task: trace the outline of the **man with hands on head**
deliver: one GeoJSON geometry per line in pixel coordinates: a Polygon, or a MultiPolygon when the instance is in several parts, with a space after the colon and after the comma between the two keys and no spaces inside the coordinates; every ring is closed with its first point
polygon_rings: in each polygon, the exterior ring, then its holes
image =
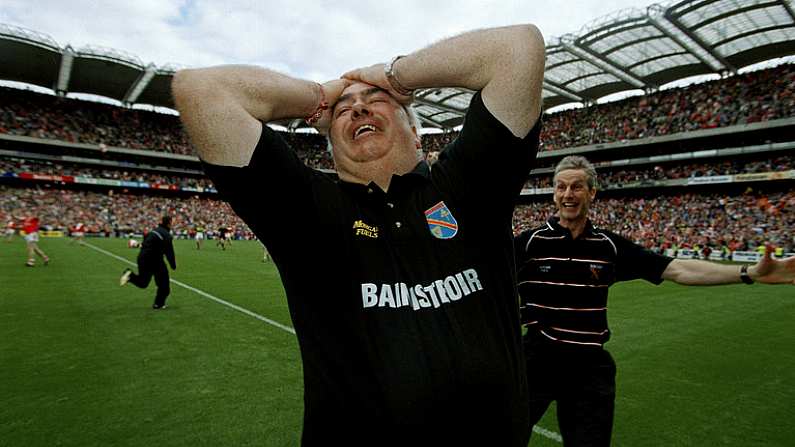
{"type": "Polygon", "coordinates": [[[514,202],[533,163],[538,143],[544,56],[543,38],[533,25],[520,25],[467,32],[383,64],[358,69],[321,85],[256,67],[227,66],[181,71],[174,76],[173,93],[185,127],[217,189],[266,246],[280,272],[303,359],[305,406],[302,444],[389,445],[467,444],[526,446],[529,437],[528,400],[521,346],[511,227],[514,202]],[[419,130],[412,121],[408,105],[416,88],[463,87],[474,91],[461,134],[443,152],[433,169],[421,159],[419,130]],[[308,168],[266,122],[290,118],[304,118],[329,137],[338,177],[308,168]]]}
{"type": "Polygon", "coordinates": [[[522,322],[527,330],[524,339],[530,397],[531,425],[539,421],[552,401],[557,401],[557,416],[564,444],[568,446],[610,446],[614,411],[616,366],[609,352],[602,347],[610,337],[607,321],[608,288],[616,282],[642,278],[655,284],[668,280],[687,285],[709,285],[758,282],[771,284],[786,283],[795,284],[795,257],[778,261],[771,258],[769,249],[761,261],[752,267],[722,264],[698,260],[682,260],[656,254],[608,230],[595,227],[588,217],[591,204],[597,192],[597,176],[593,165],[582,156],[567,156],[556,166],[553,179],[553,199],[558,211],[545,225],[522,233],[516,237],[516,249],[522,322]]]}

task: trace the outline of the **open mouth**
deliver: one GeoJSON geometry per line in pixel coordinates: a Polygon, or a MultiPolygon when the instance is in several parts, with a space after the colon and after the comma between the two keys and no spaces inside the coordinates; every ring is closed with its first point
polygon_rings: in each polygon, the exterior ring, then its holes
{"type": "Polygon", "coordinates": [[[358,138],[363,135],[365,135],[376,132],[377,131],[376,127],[370,124],[365,124],[363,125],[358,127],[355,131],[353,137],[354,140],[358,138]]]}

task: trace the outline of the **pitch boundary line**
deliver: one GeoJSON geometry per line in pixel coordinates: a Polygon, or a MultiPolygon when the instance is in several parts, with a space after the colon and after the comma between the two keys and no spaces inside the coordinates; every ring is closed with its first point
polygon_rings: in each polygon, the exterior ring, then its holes
{"type": "Polygon", "coordinates": [[[557,442],[562,444],[562,439],[561,435],[554,431],[549,430],[539,426],[535,425],[532,430],[533,432],[557,442]]]}
{"type": "MultiPolygon", "coordinates": [[[[278,328],[295,335],[295,330],[291,327],[282,324],[267,318],[249,310],[214,296],[208,293],[170,277],[170,282],[220,304],[264,322],[278,328]]],[[[562,443],[562,439],[561,435],[555,432],[536,425],[532,430],[533,432],[557,442],[562,443]]],[[[94,250],[135,267],[136,263],[84,241],[84,245],[94,250]]]]}
{"type": "MultiPolygon", "coordinates": [[[[170,278],[170,282],[202,296],[215,302],[252,317],[273,326],[295,335],[295,330],[291,327],[280,323],[217,297],[206,292],[191,286],[175,279],[170,278]]],[[[136,263],[84,241],[84,245],[106,255],[114,258],[135,267],[136,263]]]]}

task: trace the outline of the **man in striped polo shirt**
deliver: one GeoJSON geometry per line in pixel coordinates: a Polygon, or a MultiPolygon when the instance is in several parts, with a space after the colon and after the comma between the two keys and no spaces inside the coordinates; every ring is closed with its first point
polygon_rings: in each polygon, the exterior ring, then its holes
{"type": "Polygon", "coordinates": [[[527,330],[524,340],[530,396],[531,424],[537,423],[553,400],[557,402],[557,416],[565,446],[606,446],[610,444],[614,409],[616,368],[610,353],[602,348],[610,334],[607,322],[608,287],[617,282],[641,278],[658,285],[665,279],[686,285],[710,285],[736,283],[795,283],[795,257],[777,261],[771,258],[770,248],[756,266],[726,265],[697,260],[682,260],[656,254],[612,232],[594,227],[588,218],[589,208],[598,188],[594,166],[582,156],[567,156],[557,166],[554,173],[554,201],[559,214],[540,227],[524,232],[515,238],[522,323],[527,330]]]}

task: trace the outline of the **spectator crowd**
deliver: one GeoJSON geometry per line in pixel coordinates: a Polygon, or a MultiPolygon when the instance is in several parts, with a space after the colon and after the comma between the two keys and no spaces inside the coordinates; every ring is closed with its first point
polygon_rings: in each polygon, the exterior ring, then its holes
{"type": "Polygon", "coordinates": [[[0,184],[0,219],[5,223],[12,221],[19,222],[27,216],[38,216],[43,228],[53,230],[67,230],[78,223],[83,223],[89,233],[121,237],[134,233],[141,234],[156,225],[164,214],[171,215],[173,232],[178,236],[191,234],[198,226],[208,230],[231,227],[238,238],[252,238],[253,234],[225,202],[213,198],[197,197],[184,198],[120,193],[112,191],[105,193],[52,188],[11,188],[0,184]]]}
{"type": "MultiPolygon", "coordinates": [[[[725,245],[730,250],[750,251],[768,242],[789,252],[795,252],[795,234],[791,231],[795,224],[795,190],[771,193],[749,192],[741,195],[705,194],[650,195],[645,197],[632,197],[596,199],[591,208],[591,220],[596,225],[616,232],[650,249],[662,250],[675,247],[684,248],[709,245],[718,248],[725,245]]],[[[554,206],[550,201],[517,206],[514,215],[514,229],[516,233],[541,225],[556,212],[554,206]]]]}
{"type": "MultiPolygon", "coordinates": [[[[551,150],[791,117],[795,116],[795,64],[788,64],[680,88],[669,89],[610,103],[545,115],[541,150],[551,150]]],[[[795,192],[785,191],[771,194],[749,193],[742,195],[649,194],[646,198],[609,198],[593,203],[593,221],[654,249],[712,244],[742,251],[770,242],[795,251],[791,229],[795,223],[795,192]]],[[[250,231],[225,203],[210,197],[169,197],[134,194],[115,189],[104,193],[57,188],[16,188],[0,185],[0,217],[5,222],[37,214],[45,228],[66,229],[82,221],[90,232],[119,235],[141,232],[151,227],[164,212],[172,215],[174,232],[185,235],[197,228],[233,227],[239,237],[253,237],[250,231]]],[[[0,134],[191,155],[192,150],[176,116],[0,87],[0,134]]],[[[751,160],[732,158],[680,164],[673,163],[600,170],[601,187],[643,181],[787,170],[794,168],[792,155],[763,156],[751,160]]],[[[0,172],[33,172],[38,174],[67,175],[173,185],[183,188],[207,188],[213,186],[205,177],[123,168],[102,168],[93,166],[0,157],[0,172]]],[[[282,136],[308,165],[318,169],[334,170],[334,164],[324,137],[317,134],[282,132],[282,136]]],[[[515,231],[538,225],[555,211],[550,203],[519,206],[515,213],[515,231]]],[[[423,146],[429,160],[434,162],[442,148],[458,135],[454,132],[423,135],[423,146]]],[[[539,175],[529,179],[525,187],[551,187],[551,176],[539,175]]]]}
{"type": "MultiPolygon", "coordinates": [[[[795,116],[795,64],[784,64],[777,67],[731,76],[723,79],[664,90],[619,101],[545,115],[541,150],[553,150],[584,145],[635,139],[660,135],[763,121],[795,116]]],[[[83,143],[184,154],[192,154],[192,149],[177,116],[41,94],[23,90],[0,87],[0,134],[19,135],[78,143],[83,143]]],[[[333,169],[333,161],[327,151],[325,138],[317,134],[281,132],[284,137],[310,166],[322,169],[333,169]]],[[[423,146],[432,161],[441,149],[456,136],[455,132],[423,135],[423,146]]]]}
{"type": "MultiPolygon", "coordinates": [[[[795,224],[795,190],[771,193],[749,192],[739,195],[713,194],[650,194],[644,197],[634,197],[597,199],[592,205],[591,216],[594,224],[617,232],[651,249],[660,250],[675,247],[683,248],[709,245],[743,251],[752,250],[766,243],[771,243],[788,251],[795,251],[795,236],[791,231],[795,224]]],[[[64,230],[82,222],[91,233],[121,236],[131,233],[141,233],[153,226],[164,213],[172,215],[174,232],[179,236],[191,234],[197,226],[209,229],[232,227],[239,238],[253,238],[251,231],[232,211],[226,203],[212,198],[198,197],[182,198],[108,192],[103,193],[52,188],[12,188],[0,185],[0,219],[4,222],[37,215],[46,229],[64,230]]],[[[540,225],[556,212],[551,201],[517,206],[514,215],[514,229],[516,233],[540,225]]]]}
{"type": "Polygon", "coordinates": [[[182,188],[202,189],[213,188],[212,182],[201,174],[194,176],[181,175],[183,176],[161,174],[151,171],[98,168],[75,164],[64,164],[47,161],[13,158],[0,158],[0,173],[13,173],[18,174],[26,172],[34,174],[89,177],[100,179],[114,180],[146,183],[150,185],[170,185],[182,188]]]}
{"type": "MultiPolygon", "coordinates": [[[[638,182],[708,176],[729,175],[744,173],[777,172],[795,169],[795,159],[790,155],[750,160],[728,159],[697,163],[660,165],[645,165],[635,169],[609,168],[599,169],[599,181],[601,189],[638,182]]],[[[44,161],[15,158],[0,158],[0,173],[18,173],[27,172],[35,174],[91,177],[95,178],[138,182],[150,184],[171,185],[181,188],[201,188],[205,190],[213,187],[212,182],[202,175],[191,176],[185,175],[167,175],[145,170],[137,170],[98,168],[79,164],[66,164],[44,161]]],[[[525,184],[525,188],[551,188],[553,178],[549,174],[533,176],[525,184]]],[[[333,169],[333,161],[329,160],[331,164],[333,169]]]]}
{"type": "MultiPolygon", "coordinates": [[[[781,172],[795,169],[795,158],[789,155],[770,157],[758,159],[743,159],[731,158],[706,162],[658,165],[644,165],[635,169],[617,168],[606,168],[598,169],[600,188],[604,188],[638,182],[714,176],[767,172],[781,172]]],[[[532,176],[525,184],[525,188],[552,188],[552,174],[532,176]]]]}
{"type": "Polygon", "coordinates": [[[795,64],[785,64],[777,67],[737,75],[718,80],[691,85],[686,87],[663,90],[650,94],[598,105],[546,115],[541,137],[543,146],[541,150],[554,150],[578,146],[636,139],[697,130],[751,123],[795,116],[795,64]]]}

